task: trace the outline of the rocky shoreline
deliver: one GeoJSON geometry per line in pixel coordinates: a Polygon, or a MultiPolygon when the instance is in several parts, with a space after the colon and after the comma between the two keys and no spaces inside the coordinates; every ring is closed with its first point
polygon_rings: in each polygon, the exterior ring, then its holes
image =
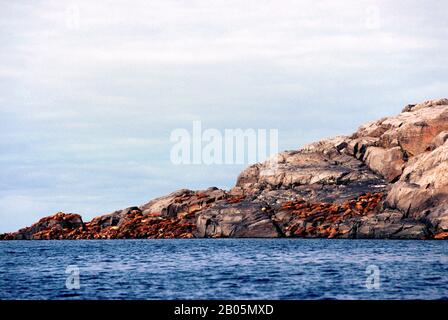
{"type": "Polygon", "coordinates": [[[275,156],[276,166],[270,161],[250,166],[239,175],[235,187],[230,190],[222,190],[214,188],[198,191],[183,189],[153,200],[138,207],[132,207],[97,217],[89,222],[84,222],[79,214],[60,213],[43,218],[31,226],[12,233],[0,234],[0,240],[107,239],[257,237],[262,238],[293,237],[309,238],[444,239],[448,239],[448,99],[440,99],[406,106],[399,115],[378,120],[363,125],[352,136],[341,136],[316,142],[295,151],[285,151],[275,156]]]}

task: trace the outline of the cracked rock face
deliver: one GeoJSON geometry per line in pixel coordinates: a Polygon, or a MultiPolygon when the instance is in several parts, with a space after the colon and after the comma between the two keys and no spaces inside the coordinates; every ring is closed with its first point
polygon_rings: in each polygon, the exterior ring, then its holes
{"type": "Polygon", "coordinates": [[[79,215],[59,213],[42,219],[30,227],[11,233],[0,235],[0,239],[91,239],[148,238],[237,237],[389,238],[396,239],[448,239],[448,99],[439,99],[406,106],[399,115],[370,122],[362,126],[352,136],[339,136],[307,145],[298,150],[282,152],[265,162],[252,165],[242,172],[237,179],[235,187],[228,191],[215,188],[197,191],[183,189],[152,200],[145,204],[100,216],[85,224],[79,215]]]}

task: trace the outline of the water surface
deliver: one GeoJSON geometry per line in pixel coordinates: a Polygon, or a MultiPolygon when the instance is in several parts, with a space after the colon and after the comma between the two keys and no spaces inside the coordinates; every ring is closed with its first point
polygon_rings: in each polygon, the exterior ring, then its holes
{"type": "Polygon", "coordinates": [[[184,239],[178,240],[20,241],[0,241],[0,299],[448,299],[448,241],[334,240],[301,239],[184,239]],[[80,274],[80,288],[71,290],[66,288],[67,268],[71,265],[78,266],[80,274]]]}

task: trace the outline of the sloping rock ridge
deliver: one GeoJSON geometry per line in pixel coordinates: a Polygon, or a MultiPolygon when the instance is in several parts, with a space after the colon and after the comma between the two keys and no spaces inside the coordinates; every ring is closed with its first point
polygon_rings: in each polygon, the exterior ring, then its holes
{"type": "Polygon", "coordinates": [[[61,213],[46,217],[29,227],[10,233],[0,235],[1,240],[58,239],[198,238],[245,237],[269,238],[286,237],[331,238],[448,239],[448,99],[439,99],[406,106],[399,115],[367,123],[350,136],[340,136],[324,140],[305,146],[298,150],[281,152],[268,161],[250,166],[239,175],[235,187],[229,190],[213,188],[197,191],[183,189],[153,200],[138,207],[132,207],[97,217],[89,222],[83,222],[81,215],[61,213]]]}

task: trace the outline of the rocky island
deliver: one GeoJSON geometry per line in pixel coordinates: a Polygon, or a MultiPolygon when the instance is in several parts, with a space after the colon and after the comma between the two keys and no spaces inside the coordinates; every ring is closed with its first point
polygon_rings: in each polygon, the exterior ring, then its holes
{"type": "Polygon", "coordinates": [[[321,238],[448,239],[448,99],[439,99],[406,106],[399,115],[382,119],[365,124],[350,136],[339,136],[307,145],[298,150],[283,152],[275,156],[275,162],[269,161],[250,166],[239,175],[235,187],[229,190],[214,188],[197,191],[183,189],[153,200],[140,206],[132,207],[97,217],[89,222],[83,222],[81,215],[62,212],[43,218],[31,226],[12,233],[0,234],[0,240],[175,238],[259,237],[268,238],[284,237],[321,238]],[[276,163],[275,169],[271,168],[272,163],[276,163]]]}

